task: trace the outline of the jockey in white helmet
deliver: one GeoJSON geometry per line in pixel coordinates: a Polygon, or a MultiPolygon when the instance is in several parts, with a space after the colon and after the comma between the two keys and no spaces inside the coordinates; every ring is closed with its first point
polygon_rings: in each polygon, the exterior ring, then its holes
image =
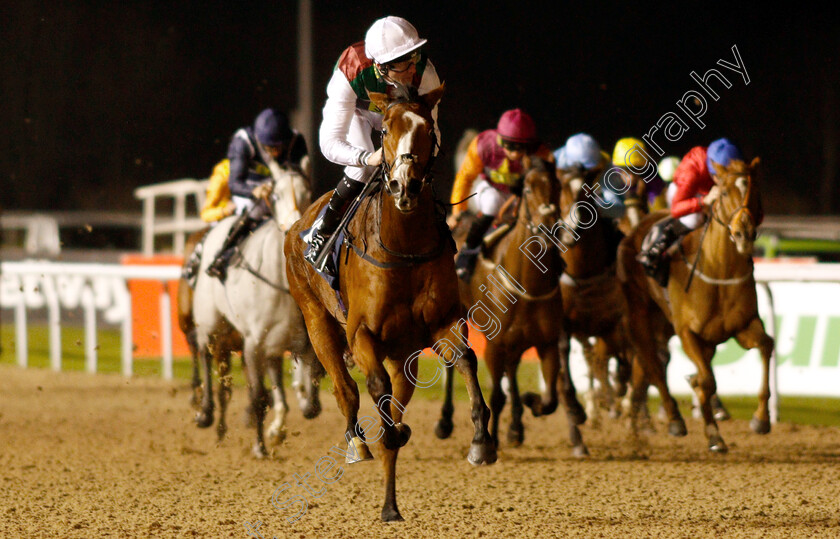
{"type": "MultiPolygon", "coordinates": [[[[327,88],[328,97],[323,110],[323,118],[319,133],[321,151],[329,161],[345,166],[343,177],[334,191],[322,219],[315,222],[306,240],[310,244],[304,257],[313,264],[328,237],[333,234],[351,202],[362,190],[382,161],[382,148],[375,149],[371,134],[381,130],[383,114],[369,99],[368,92],[391,93],[400,85],[416,89],[421,96],[441,85],[433,64],[420,49],[426,42],[409,22],[399,17],[390,16],[375,21],[366,34],[365,40],[349,46],[341,54],[327,88]]],[[[436,108],[432,111],[436,136],[440,140],[436,108]]],[[[333,268],[325,267],[318,270],[330,272],[333,268]]]]}

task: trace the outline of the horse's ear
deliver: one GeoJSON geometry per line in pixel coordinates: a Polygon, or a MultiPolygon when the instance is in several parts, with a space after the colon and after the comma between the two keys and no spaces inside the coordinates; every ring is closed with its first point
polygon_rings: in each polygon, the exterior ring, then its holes
{"type": "Polygon", "coordinates": [[[751,162],[750,164],[750,168],[754,170],[756,169],[760,162],[760,158],[759,157],[755,157],[751,162]]]}
{"type": "Polygon", "coordinates": [[[426,94],[420,96],[425,102],[429,109],[432,110],[437,105],[441,98],[444,92],[445,88],[445,83],[442,83],[439,87],[426,94]]]}
{"type": "Polygon", "coordinates": [[[376,106],[379,110],[384,112],[388,107],[390,103],[390,99],[387,94],[383,93],[373,92],[367,91],[368,95],[370,99],[376,106]]]}

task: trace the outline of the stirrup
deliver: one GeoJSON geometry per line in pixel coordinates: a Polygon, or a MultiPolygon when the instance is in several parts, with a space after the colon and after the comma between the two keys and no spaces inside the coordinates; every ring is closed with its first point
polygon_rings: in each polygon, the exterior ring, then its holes
{"type": "Polygon", "coordinates": [[[314,265],[320,253],[324,246],[326,239],[318,230],[313,230],[308,241],[309,248],[305,254],[304,257],[307,261],[314,265]]]}

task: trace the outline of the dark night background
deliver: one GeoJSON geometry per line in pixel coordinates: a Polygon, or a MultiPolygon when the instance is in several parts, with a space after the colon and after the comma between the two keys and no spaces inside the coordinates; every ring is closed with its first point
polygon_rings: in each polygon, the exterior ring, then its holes
{"type": "MultiPolygon", "coordinates": [[[[429,41],[427,50],[448,88],[439,113],[446,154],[437,167],[442,192],[449,193],[452,150],[465,127],[492,128],[502,110],[519,106],[535,116],[541,136],[554,148],[575,132],[588,131],[609,151],[620,136],[642,136],[668,110],[684,116],[674,103],[688,90],[698,88],[688,73],[717,67],[734,85],[728,90],[713,82],[722,98],[709,103],[703,130],[692,124],[678,143],[659,142],[668,154],[682,155],[692,147],[726,135],[738,141],[747,157],[761,156],[764,199],[768,213],[840,213],[838,111],[840,27],[830,13],[786,3],[784,10],[771,11],[763,4],[747,7],[701,3],[640,6],[635,3],[494,2],[366,2],[363,8],[335,1],[313,0],[316,129],[331,68],[344,47],[361,39],[374,19],[389,14],[407,17],[429,41]],[[746,87],[740,75],[715,65],[718,58],[733,62],[732,45],[737,45],[752,82],[746,87]]],[[[137,186],[184,177],[206,177],[225,152],[230,135],[268,105],[292,110],[296,103],[296,2],[57,1],[10,0],[0,8],[0,58],[3,112],[0,124],[0,204],[3,209],[141,209],[132,192],[137,186]]],[[[315,162],[317,192],[334,187],[341,169],[322,160],[315,140],[309,142],[315,162]]]]}

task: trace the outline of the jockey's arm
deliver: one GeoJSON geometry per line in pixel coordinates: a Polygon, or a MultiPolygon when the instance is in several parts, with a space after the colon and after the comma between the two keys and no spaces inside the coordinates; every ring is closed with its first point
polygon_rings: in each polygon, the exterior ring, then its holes
{"type": "Polygon", "coordinates": [[[327,89],[328,98],[323,109],[323,119],[319,130],[320,148],[325,158],[336,164],[347,166],[362,166],[362,159],[366,160],[369,154],[365,149],[356,147],[347,142],[347,137],[356,107],[356,95],[342,71],[335,70],[328,84],[327,89]]]}
{"type": "Polygon", "coordinates": [[[683,158],[675,172],[673,181],[677,188],[672,200],[671,209],[672,217],[677,218],[702,211],[704,206],[702,200],[697,196],[706,194],[703,184],[703,179],[708,174],[705,169],[705,163],[706,155],[705,148],[695,147],[683,158]]]}
{"type": "Polygon", "coordinates": [[[477,177],[484,170],[484,164],[479,155],[478,150],[478,137],[475,137],[469,145],[465,158],[456,176],[453,187],[450,203],[458,205],[453,207],[453,216],[456,216],[467,209],[468,203],[465,199],[469,196],[474,182],[477,177]]]}
{"type": "Polygon", "coordinates": [[[247,198],[252,198],[253,186],[248,185],[248,166],[251,156],[250,149],[245,141],[235,136],[230,145],[228,151],[228,157],[230,161],[230,166],[229,187],[232,195],[247,198]]]}

